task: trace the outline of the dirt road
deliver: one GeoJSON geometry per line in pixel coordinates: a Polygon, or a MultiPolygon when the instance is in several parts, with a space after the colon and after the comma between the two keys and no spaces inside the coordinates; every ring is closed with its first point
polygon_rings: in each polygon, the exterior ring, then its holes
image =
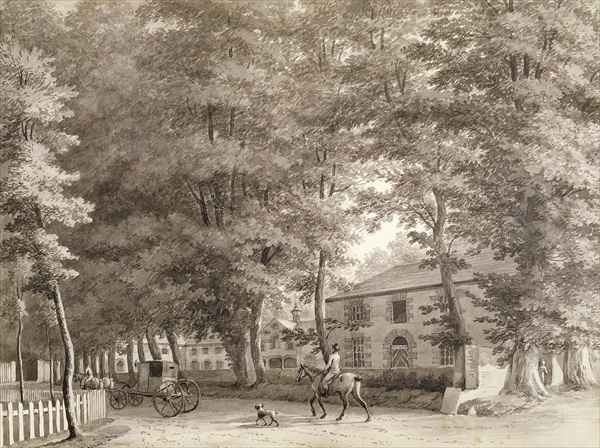
{"type": "Polygon", "coordinates": [[[327,420],[307,417],[308,407],[300,403],[270,402],[264,404],[280,411],[281,427],[256,427],[253,403],[246,400],[203,400],[198,410],[172,419],[161,419],[150,405],[111,412],[112,423],[101,428],[97,432],[116,436],[101,446],[120,447],[283,447],[417,447],[600,447],[600,403],[598,390],[592,394],[552,398],[551,402],[538,409],[502,418],[446,416],[430,412],[403,409],[373,408],[373,421],[365,424],[362,409],[353,406],[343,422],[335,422],[337,407],[330,406],[327,420]]]}

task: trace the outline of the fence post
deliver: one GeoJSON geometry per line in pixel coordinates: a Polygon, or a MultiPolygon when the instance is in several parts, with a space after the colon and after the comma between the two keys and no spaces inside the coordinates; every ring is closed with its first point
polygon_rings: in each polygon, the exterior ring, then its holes
{"type": "Polygon", "coordinates": [[[76,396],[76,415],[77,423],[80,424],[82,423],[81,416],[81,404],[82,404],[81,400],[81,396],[82,395],[78,394],[76,396]]]}
{"type": "Polygon", "coordinates": [[[82,417],[83,424],[86,424],[87,422],[87,405],[88,407],[87,399],[87,395],[88,394],[84,393],[82,395],[83,404],[82,409],[82,417]]]}
{"type": "Polygon", "coordinates": [[[63,430],[67,430],[68,424],[67,426],[66,408],[66,407],[63,400],[62,412],[63,424],[63,430]]]}
{"type": "Polygon", "coordinates": [[[23,441],[24,439],[24,429],[23,408],[23,404],[22,402],[18,402],[17,408],[18,433],[18,441],[23,441]]]}
{"type": "Polygon", "coordinates": [[[48,409],[48,435],[50,435],[54,433],[53,426],[54,426],[53,417],[53,405],[52,400],[47,401],[48,409]]]}
{"type": "Polygon", "coordinates": [[[39,400],[38,403],[38,436],[43,438],[44,434],[44,409],[43,404],[41,400],[39,400]]]}
{"type": "Polygon", "coordinates": [[[55,423],[56,425],[55,430],[57,434],[61,431],[61,404],[60,400],[56,400],[55,413],[55,423]]]}
{"type": "Polygon", "coordinates": [[[29,401],[28,404],[29,427],[29,438],[30,440],[35,438],[35,416],[34,405],[32,401],[29,401]]]}
{"type": "Polygon", "coordinates": [[[95,390],[91,392],[91,407],[92,413],[90,417],[90,421],[94,421],[96,420],[97,408],[96,409],[97,403],[96,395],[97,390],[95,390]]]}
{"type": "Polygon", "coordinates": [[[8,402],[7,406],[8,410],[7,409],[8,423],[8,445],[12,445],[14,442],[14,438],[13,417],[13,409],[12,402],[8,402]]]}
{"type": "Polygon", "coordinates": [[[3,425],[4,417],[4,406],[2,402],[0,402],[0,446],[1,448],[4,444],[4,423],[3,425]]]}

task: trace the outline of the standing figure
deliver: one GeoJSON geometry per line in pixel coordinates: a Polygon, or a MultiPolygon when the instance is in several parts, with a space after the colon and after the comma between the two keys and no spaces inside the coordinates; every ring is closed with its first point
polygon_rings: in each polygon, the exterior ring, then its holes
{"type": "Polygon", "coordinates": [[[539,374],[543,385],[547,385],[548,370],[545,363],[545,360],[541,359],[539,366],[539,374]]]}

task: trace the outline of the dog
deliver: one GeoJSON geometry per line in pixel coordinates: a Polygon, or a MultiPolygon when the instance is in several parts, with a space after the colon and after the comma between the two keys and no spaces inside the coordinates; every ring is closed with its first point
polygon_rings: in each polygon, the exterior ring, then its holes
{"type": "Polygon", "coordinates": [[[263,426],[271,426],[274,422],[278,428],[279,424],[276,418],[277,414],[277,411],[264,409],[264,405],[261,403],[255,405],[255,409],[257,410],[257,416],[256,425],[258,426],[259,421],[262,420],[263,422],[263,426]],[[268,424],[266,418],[270,418],[270,422],[268,424]]]}

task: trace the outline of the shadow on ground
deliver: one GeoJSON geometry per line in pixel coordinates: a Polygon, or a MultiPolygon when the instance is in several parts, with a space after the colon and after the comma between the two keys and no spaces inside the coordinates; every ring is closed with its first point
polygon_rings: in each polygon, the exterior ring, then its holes
{"type": "Polygon", "coordinates": [[[69,448],[94,448],[99,447],[110,441],[127,433],[132,429],[126,425],[115,425],[105,426],[115,421],[116,419],[108,418],[95,424],[87,426],[83,428],[83,434],[81,438],[74,440],[65,439],[63,435],[59,435],[51,439],[37,440],[32,440],[24,443],[20,446],[30,448],[54,447],[69,448]]]}

